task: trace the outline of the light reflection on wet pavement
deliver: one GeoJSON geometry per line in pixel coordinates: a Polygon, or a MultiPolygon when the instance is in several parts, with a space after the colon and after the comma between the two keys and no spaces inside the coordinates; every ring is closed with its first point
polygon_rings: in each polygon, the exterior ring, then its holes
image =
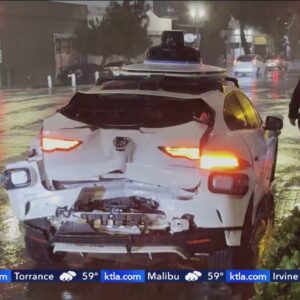
{"type": "MultiPolygon", "coordinates": [[[[278,221],[282,216],[287,215],[289,210],[295,205],[300,205],[300,175],[299,144],[300,134],[299,130],[289,124],[287,116],[289,99],[298,78],[286,79],[280,74],[258,79],[242,77],[239,80],[241,87],[253,101],[263,118],[269,114],[280,114],[284,116],[284,128],[280,137],[276,178],[273,190],[276,198],[276,216],[278,221]]],[[[204,284],[199,285],[175,284],[158,284],[144,285],[132,284],[128,285],[94,284],[69,284],[13,284],[0,286],[0,299],[14,299],[18,300],[29,299],[62,299],[66,300],[97,299],[104,297],[111,299],[191,299],[233,299],[230,295],[231,289],[224,285],[215,286],[204,284]]],[[[29,144],[34,136],[39,133],[42,121],[69,100],[74,91],[69,88],[59,88],[49,93],[47,89],[20,91],[0,91],[0,170],[8,163],[22,159],[26,159],[29,144]]],[[[17,222],[9,205],[4,191],[0,189],[0,269],[13,269],[50,268],[63,269],[67,267],[72,268],[102,269],[107,268],[133,268],[129,265],[90,259],[84,259],[79,256],[73,255],[68,256],[64,265],[40,266],[29,260],[24,250],[23,240],[17,222]]],[[[88,88],[83,86],[83,90],[88,88]]]]}

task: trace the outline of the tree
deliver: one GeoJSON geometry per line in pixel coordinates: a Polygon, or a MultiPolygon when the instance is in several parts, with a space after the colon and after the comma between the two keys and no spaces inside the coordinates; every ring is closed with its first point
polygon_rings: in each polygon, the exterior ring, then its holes
{"type": "Polygon", "coordinates": [[[89,22],[89,26],[78,28],[76,32],[77,37],[74,43],[75,48],[79,51],[85,53],[102,56],[102,60],[101,65],[104,65],[109,56],[116,55],[124,56],[128,60],[129,60],[144,52],[151,44],[151,42],[147,34],[148,21],[148,17],[146,13],[149,7],[144,1],[124,1],[121,4],[116,1],[111,1],[106,10],[105,14],[101,20],[97,18],[89,22]]]}
{"type": "Polygon", "coordinates": [[[149,5],[145,5],[145,1],[123,1],[122,5],[117,2],[112,1],[106,11],[106,15],[104,16],[103,21],[110,29],[112,38],[116,44],[115,47],[115,54],[124,56],[128,60],[144,52],[151,44],[151,42],[147,34],[147,29],[149,21],[146,13],[149,9],[149,5]]]}
{"type": "MultiPolygon", "coordinates": [[[[232,9],[232,5],[231,1],[207,1],[203,2],[204,4],[205,15],[203,20],[195,21],[199,23],[193,22],[190,13],[190,7],[186,1],[176,1],[177,9],[179,13],[178,20],[178,24],[190,24],[190,26],[198,26],[200,29],[200,37],[201,35],[200,47],[201,57],[204,63],[209,64],[217,64],[219,57],[224,55],[226,51],[225,40],[224,35],[222,38],[221,31],[227,28],[231,17],[232,9]]],[[[197,10],[198,3],[194,2],[194,6],[197,10]]]]}
{"type": "Polygon", "coordinates": [[[300,34],[299,30],[300,22],[300,5],[298,1],[292,2],[294,1],[289,1],[291,2],[289,8],[289,10],[292,15],[291,21],[288,28],[288,32],[290,40],[290,43],[292,51],[292,59],[300,58],[300,34]]]}
{"type": "Polygon", "coordinates": [[[235,6],[233,10],[232,14],[235,19],[239,21],[240,25],[241,44],[244,50],[245,54],[250,54],[250,49],[245,36],[245,27],[250,26],[256,28],[261,31],[272,36],[278,51],[278,49],[282,41],[290,15],[288,9],[290,1],[273,1],[271,5],[269,1],[238,1],[235,6]]]}
{"type": "Polygon", "coordinates": [[[205,21],[201,30],[201,42],[200,49],[202,58],[205,63],[210,64],[214,64],[219,63],[218,58],[226,54],[226,38],[221,36],[221,31],[227,28],[229,22],[231,18],[232,8],[232,3],[229,1],[211,1],[209,3],[208,12],[209,16],[205,21]]]}

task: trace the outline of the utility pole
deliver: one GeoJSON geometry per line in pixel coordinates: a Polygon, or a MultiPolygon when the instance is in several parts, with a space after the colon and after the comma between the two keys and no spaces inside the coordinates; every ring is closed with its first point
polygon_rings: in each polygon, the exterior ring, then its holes
{"type": "Polygon", "coordinates": [[[191,9],[190,11],[190,15],[192,19],[196,29],[196,46],[199,50],[200,48],[200,38],[201,40],[200,32],[200,28],[202,28],[205,15],[205,12],[203,8],[199,8],[198,10],[194,9],[191,9]]]}

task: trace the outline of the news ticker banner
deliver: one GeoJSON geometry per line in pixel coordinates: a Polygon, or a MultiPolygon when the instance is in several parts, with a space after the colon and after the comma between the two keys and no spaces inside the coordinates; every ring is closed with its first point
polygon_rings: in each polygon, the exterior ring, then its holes
{"type": "Polygon", "coordinates": [[[0,283],[24,283],[45,282],[49,283],[54,282],[82,282],[115,283],[133,283],[168,282],[189,282],[193,283],[210,282],[241,283],[259,283],[282,282],[300,282],[300,270],[86,270],[69,269],[65,270],[0,270],[0,283]]]}

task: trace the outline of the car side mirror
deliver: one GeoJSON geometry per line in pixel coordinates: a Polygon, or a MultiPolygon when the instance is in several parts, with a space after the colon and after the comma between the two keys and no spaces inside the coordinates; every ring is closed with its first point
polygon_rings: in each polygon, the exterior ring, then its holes
{"type": "Polygon", "coordinates": [[[266,119],[264,127],[265,130],[280,131],[283,127],[283,117],[281,116],[267,116],[266,119]]]}

